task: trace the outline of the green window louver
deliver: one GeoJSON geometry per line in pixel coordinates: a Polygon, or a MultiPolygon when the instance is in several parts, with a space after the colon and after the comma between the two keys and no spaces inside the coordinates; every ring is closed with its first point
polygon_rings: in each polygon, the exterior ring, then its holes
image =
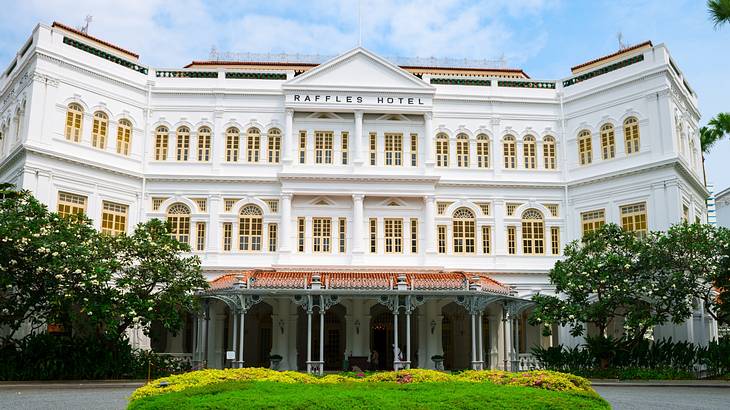
{"type": "Polygon", "coordinates": [[[460,78],[430,78],[430,84],[443,85],[454,85],[477,86],[491,86],[491,80],[470,79],[460,78]]]}
{"type": "Polygon", "coordinates": [[[156,74],[157,77],[166,78],[218,78],[218,72],[206,71],[157,71],[156,74]]]}
{"type": "Polygon", "coordinates": [[[523,88],[544,89],[555,89],[556,86],[554,82],[540,81],[514,81],[502,80],[498,82],[498,86],[501,87],[523,88]]]}
{"type": "Polygon", "coordinates": [[[586,80],[611,72],[645,60],[643,54],[641,54],[636,56],[626,59],[599,69],[580,75],[567,80],[563,81],[563,86],[567,87],[586,80]]]}
{"type": "Polygon", "coordinates": [[[145,67],[121,58],[89,45],[68,37],[64,37],[63,43],[88,53],[135,71],[146,75],[149,70],[145,67]]]}
{"type": "Polygon", "coordinates": [[[286,80],[287,78],[286,74],[282,73],[273,73],[251,72],[226,72],[225,78],[230,79],[250,79],[273,80],[286,80]]]}

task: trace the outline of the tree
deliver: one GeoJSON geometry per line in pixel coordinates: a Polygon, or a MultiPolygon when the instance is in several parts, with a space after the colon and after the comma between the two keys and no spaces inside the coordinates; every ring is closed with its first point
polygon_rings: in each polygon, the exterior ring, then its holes
{"type": "Polygon", "coordinates": [[[707,4],[708,10],[709,8],[710,17],[714,24],[716,28],[726,23],[730,23],[730,0],[708,0],[707,4]]]}
{"type": "Polygon", "coordinates": [[[712,118],[705,127],[701,127],[700,132],[700,141],[703,154],[707,154],[714,144],[723,138],[726,134],[730,134],[730,113],[719,113],[716,117],[712,118]]]}
{"type": "Polygon", "coordinates": [[[647,250],[654,241],[653,234],[647,239],[643,239],[612,224],[607,224],[600,229],[584,236],[581,242],[573,241],[565,249],[565,259],[557,262],[549,274],[550,282],[555,285],[557,296],[537,295],[533,298],[537,305],[530,318],[531,323],[549,325],[554,323],[571,326],[571,333],[576,336],[585,334],[584,322],[596,327],[599,338],[605,336],[609,327],[616,318],[623,317],[627,337],[636,342],[640,341],[651,327],[671,321],[679,324],[691,313],[691,289],[680,284],[664,271],[657,271],[654,267],[657,262],[647,250]]]}
{"type": "Polygon", "coordinates": [[[65,218],[51,212],[27,191],[13,191],[6,185],[0,188],[0,326],[6,329],[1,340],[5,344],[12,341],[19,329],[24,326],[31,332],[38,330],[47,323],[69,324],[80,312],[79,306],[84,302],[83,298],[91,289],[90,277],[107,275],[111,256],[108,249],[100,245],[98,235],[87,218],[75,215],[65,218]]]}
{"type": "Polygon", "coordinates": [[[693,290],[690,296],[702,301],[706,312],[717,321],[727,322],[730,316],[730,230],[723,228],[717,228],[708,224],[685,224],[673,225],[666,233],[656,237],[655,241],[650,248],[651,256],[655,270],[662,270],[662,276],[671,277],[673,282],[679,286],[685,286],[693,290]]]}

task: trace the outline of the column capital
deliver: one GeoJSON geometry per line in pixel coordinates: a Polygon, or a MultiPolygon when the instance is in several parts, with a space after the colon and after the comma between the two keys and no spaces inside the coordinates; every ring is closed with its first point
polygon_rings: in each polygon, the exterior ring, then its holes
{"type": "Polygon", "coordinates": [[[354,193],[356,194],[352,194],[353,201],[363,201],[365,194],[361,193],[354,193]]]}
{"type": "Polygon", "coordinates": [[[364,111],[362,110],[355,110],[353,111],[356,118],[362,118],[364,114],[364,111]]]}
{"type": "Polygon", "coordinates": [[[432,112],[426,112],[423,114],[425,119],[430,120],[434,117],[433,116],[432,112]]]}
{"type": "Polygon", "coordinates": [[[431,202],[435,201],[436,197],[435,194],[427,194],[423,196],[424,203],[425,202],[431,202]]]}
{"type": "Polygon", "coordinates": [[[286,115],[291,116],[293,116],[294,112],[294,109],[292,108],[286,108],[285,111],[286,115]]]}
{"type": "Polygon", "coordinates": [[[279,194],[282,199],[290,199],[292,198],[294,194],[290,192],[283,192],[279,194]]]}

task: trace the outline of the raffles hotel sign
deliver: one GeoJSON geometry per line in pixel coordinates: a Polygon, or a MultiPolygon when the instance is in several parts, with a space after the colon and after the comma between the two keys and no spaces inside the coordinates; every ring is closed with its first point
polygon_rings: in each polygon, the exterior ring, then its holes
{"type": "Polygon", "coordinates": [[[296,105],[333,105],[366,106],[403,107],[421,108],[432,105],[432,100],[430,96],[420,95],[395,95],[391,94],[385,95],[361,94],[317,93],[305,93],[296,92],[285,95],[287,104],[296,105]]]}

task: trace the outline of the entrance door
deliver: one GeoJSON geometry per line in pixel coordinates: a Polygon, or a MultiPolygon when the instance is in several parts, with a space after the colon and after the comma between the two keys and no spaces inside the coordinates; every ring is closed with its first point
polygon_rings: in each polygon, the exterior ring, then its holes
{"type": "Polygon", "coordinates": [[[392,370],[394,357],[393,346],[394,341],[393,328],[393,315],[387,308],[381,305],[376,305],[371,308],[371,325],[370,356],[374,350],[378,353],[379,359],[377,370],[392,370]]]}

